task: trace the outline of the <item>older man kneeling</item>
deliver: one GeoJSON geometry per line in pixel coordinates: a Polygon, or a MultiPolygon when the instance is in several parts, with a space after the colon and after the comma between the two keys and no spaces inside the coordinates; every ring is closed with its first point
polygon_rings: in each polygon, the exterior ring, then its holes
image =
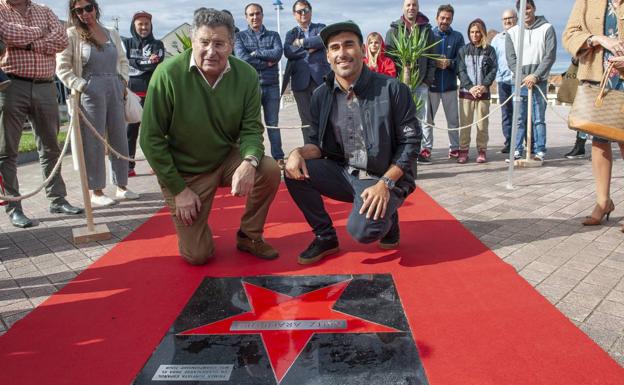
{"type": "Polygon", "coordinates": [[[159,66],[150,82],[142,122],[140,142],[145,155],[156,174],[175,223],[181,256],[192,264],[205,264],[214,253],[212,236],[207,220],[216,190],[219,186],[231,186],[234,196],[249,196],[237,236],[237,248],[264,259],[275,259],[279,253],[262,239],[263,228],[270,205],[274,198],[280,182],[280,172],[275,160],[264,156],[263,127],[260,118],[261,99],[257,73],[250,65],[232,56],[234,37],[234,22],[231,16],[213,9],[199,8],[194,15],[192,38],[192,48],[159,66]]]}

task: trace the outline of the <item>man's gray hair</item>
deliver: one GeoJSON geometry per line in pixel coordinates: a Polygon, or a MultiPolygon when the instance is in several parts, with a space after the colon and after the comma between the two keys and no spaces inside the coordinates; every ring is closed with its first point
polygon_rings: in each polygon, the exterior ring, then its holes
{"type": "Polygon", "coordinates": [[[194,12],[192,30],[192,34],[194,35],[198,29],[204,26],[213,27],[225,26],[229,32],[230,40],[234,42],[235,34],[234,20],[233,17],[225,12],[210,8],[201,7],[194,12]]]}

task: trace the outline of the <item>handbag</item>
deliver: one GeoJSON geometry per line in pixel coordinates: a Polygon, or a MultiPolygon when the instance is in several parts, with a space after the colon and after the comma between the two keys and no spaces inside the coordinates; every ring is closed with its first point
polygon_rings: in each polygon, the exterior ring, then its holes
{"type": "Polygon", "coordinates": [[[557,100],[562,103],[573,104],[577,90],[579,86],[579,82],[577,78],[578,64],[570,64],[566,72],[562,74],[562,80],[561,85],[557,93],[557,100]]]}
{"type": "Polygon", "coordinates": [[[613,63],[611,63],[606,70],[600,85],[582,84],[578,87],[575,99],[570,112],[568,120],[568,124],[571,129],[597,136],[610,140],[620,142],[624,142],[624,91],[608,89],[606,87],[610,73],[613,68],[613,63]]]}
{"type": "Polygon", "coordinates": [[[130,90],[131,89],[126,88],[127,94],[125,101],[125,118],[126,122],[131,124],[140,122],[142,118],[143,109],[141,105],[141,101],[140,97],[130,90]]]}

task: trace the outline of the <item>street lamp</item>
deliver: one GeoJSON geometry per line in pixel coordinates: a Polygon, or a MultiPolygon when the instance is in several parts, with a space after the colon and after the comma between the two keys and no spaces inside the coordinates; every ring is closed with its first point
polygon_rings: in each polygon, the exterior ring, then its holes
{"type": "MultiPolygon", "coordinates": [[[[283,3],[279,0],[275,0],[273,3],[274,9],[276,10],[277,18],[277,31],[278,35],[281,35],[280,30],[280,11],[283,10],[283,3]]],[[[281,92],[283,80],[282,67],[282,62],[281,57],[278,63],[279,81],[280,92],[281,92]]],[[[280,109],[283,108],[283,99],[280,98],[280,109]]]]}

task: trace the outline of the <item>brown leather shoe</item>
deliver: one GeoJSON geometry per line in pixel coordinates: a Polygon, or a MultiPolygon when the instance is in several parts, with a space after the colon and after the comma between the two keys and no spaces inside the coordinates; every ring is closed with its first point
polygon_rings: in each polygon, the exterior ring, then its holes
{"type": "Polygon", "coordinates": [[[250,238],[240,230],[237,233],[237,249],[242,251],[247,252],[259,258],[269,260],[276,259],[279,255],[277,251],[272,246],[267,243],[262,239],[258,240],[254,240],[250,238]]]}

